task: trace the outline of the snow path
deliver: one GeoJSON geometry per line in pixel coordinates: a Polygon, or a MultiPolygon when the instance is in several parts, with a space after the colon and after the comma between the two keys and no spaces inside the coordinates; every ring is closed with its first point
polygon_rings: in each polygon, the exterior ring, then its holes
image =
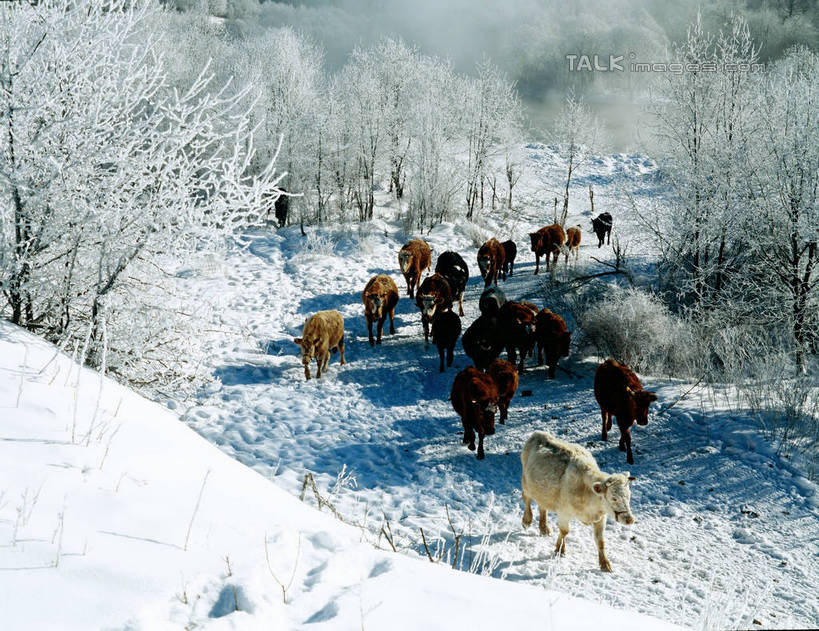
{"type": "MultiPolygon", "coordinates": [[[[334,252],[305,252],[297,228],[248,235],[249,248],[231,252],[223,271],[197,285],[200,291],[224,296],[223,326],[240,334],[242,341],[222,342],[213,349],[214,372],[222,384],[185,413],[187,423],[227,453],[298,495],[304,473],[311,470],[324,491],[345,467],[354,474],[357,489],[334,489],[333,500],[343,515],[377,529],[384,511],[400,544],[420,549],[419,525],[428,533],[447,535],[446,506],[459,528],[477,540],[488,534],[490,554],[502,560],[493,574],[549,587],[689,626],[750,627],[754,618],[767,627],[818,627],[819,609],[815,595],[819,579],[819,500],[814,487],[731,414],[690,396],[664,415],[651,414],[649,426],[633,430],[636,463],[629,468],[616,446],[617,429],[609,443],[600,442],[600,416],[591,390],[595,361],[572,358],[565,364],[579,379],[559,370],[553,383],[529,360],[506,424],[486,440],[486,459],[480,463],[460,442],[460,423],[447,399],[454,374],[469,363],[458,343],[454,367],[439,375],[437,349],[424,346],[419,315],[398,272],[395,252],[408,237],[395,226],[376,221],[359,233],[327,228],[316,233],[318,239],[338,239],[334,252]],[[530,432],[540,428],[589,447],[603,471],[629,471],[638,478],[631,505],[638,522],[634,527],[607,526],[607,549],[615,574],[599,572],[590,528],[573,523],[565,559],[551,559],[554,535],[544,538],[521,528],[520,450],[530,432]],[[293,337],[299,335],[306,315],[322,309],[338,309],[344,315],[348,342],[346,367],[333,355],[326,379],[305,381],[293,337]],[[378,273],[390,273],[403,293],[396,312],[396,336],[385,335],[382,346],[369,348],[359,293],[369,278],[378,273]]],[[[652,169],[636,156],[607,156],[587,166],[577,179],[575,195],[594,182],[598,209],[627,175],[651,198],[652,169]]],[[[501,285],[509,298],[528,298],[542,306],[526,232],[545,223],[530,215],[496,227],[495,235],[506,239],[512,231],[519,248],[516,275],[501,285]]],[[[470,265],[471,278],[464,301],[464,330],[477,315],[477,299],[482,289],[473,247],[460,225],[447,224],[424,236],[437,254],[455,248],[470,265]]],[[[645,387],[657,389],[662,407],[689,387],[644,378],[645,387]]],[[[581,263],[612,251],[589,244],[595,238],[584,230],[581,263]]],[[[625,235],[635,228],[624,204],[613,213],[625,235]]],[[[546,178],[554,167],[542,151],[544,167],[530,179],[546,178]]],[[[574,214],[571,223],[587,222],[587,211],[574,214]]]]}

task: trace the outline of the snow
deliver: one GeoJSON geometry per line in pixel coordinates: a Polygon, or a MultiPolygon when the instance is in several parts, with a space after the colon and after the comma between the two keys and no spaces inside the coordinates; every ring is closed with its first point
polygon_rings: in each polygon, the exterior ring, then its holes
{"type": "MultiPolygon", "coordinates": [[[[170,412],[74,364],[50,346],[4,323],[0,329],[0,480],[0,617],[8,628],[271,628],[504,628],[538,622],[550,629],[701,627],[819,627],[818,492],[795,464],[778,457],[752,426],[699,387],[664,414],[655,413],[693,385],[641,376],[661,398],[646,427],[633,428],[636,464],[628,467],[614,440],[601,443],[599,410],[590,391],[596,359],[571,356],[553,382],[529,361],[506,424],[485,440],[486,460],[480,461],[460,443],[460,423],[447,399],[453,376],[469,362],[457,346],[454,367],[439,375],[436,348],[423,343],[419,315],[397,270],[396,251],[411,236],[385,217],[394,210],[384,198],[380,217],[365,225],[313,227],[305,240],[296,228],[243,234],[224,262],[183,275],[191,292],[213,305],[221,335],[210,333],[210,368],[217,380],[194,400],[166,402],[170,412]],[[609,523],[605,545],[615,573],[601,574],[590,528],[573,522],[565,558],[552,558],[554,538],[521,529],[520,448],[536,428],[589,447],[603,470],[636,475],[631,507],[638,521],[631,528],[609,523]],[[295,343],[307,314],[337,308],[346,319],[348,365],[341,367],[335,354],[325,378],[305,381],[295,343]],[[376,273],[392,274],[403,294],[396,312],[396,334],[370,348],[359,292],[376,273]],[[461,573],[425,560],[421,527],[434,555],[442,545],[453,555],[453,529],[461,535],[461,573]],[[311,491],[298,501],[306,472],[349,525],[315,509],[311,491]],[[273,573],[285,584],[294,576],[285,604],[265,558],[266,539],[273,573]],[[398,554],[391,552],[381,527],[393,533],[398,554]]],[[[550,222],[553,193],[563,168],[551,148],[533,143],[519,193],[524,212],[481,213],[478,226],[458,220],[423,234],[437,254],[452,248],[463,256],[473,273],[464,298],[464,328],[474,319],[482,286],[475,261],[476,241],[489,234],[519,243],[515,275],[502,286],[508,297],[544,302],[526,233],[550,222]]],[[[588,234],[588,183],[595,185],[595,211],[610,210],[638,265],[649,265],[653,254],[623,193],[647,212],[663,189],[658,166],[640,154],[592,158],[578,171],[567,225],[582,224],[581,269],[612,253],[588,234]]]]}
{"type": "Polygon", "coordinates": [[[179,421],[173,413],[76,364],[52,346],[7,323],[0,323],[0,480],[0,624],[6,629],[254,629],[287,628],[494,629],[541,619],[548,629],[581,629],[603,624],[619,629],[674,628],[656,620],[554,592],[473,575],[375,548],[362,540],[361,532],[297,500],[258,474],[222,453],[179,421]],[[278,581],[286,586],[286,605],[278,581]]]}

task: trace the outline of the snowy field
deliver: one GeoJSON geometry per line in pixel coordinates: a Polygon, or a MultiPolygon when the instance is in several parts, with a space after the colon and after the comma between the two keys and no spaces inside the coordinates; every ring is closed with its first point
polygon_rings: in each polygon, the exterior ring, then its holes
{"type": "MultiPolygon", "coordinates": [[[[473,569],[518,582],[543,586],[693,627],[819,627],[819,604],[815,596],[819,578],[819,525],[816,488],[787,461],[777,458],[752,427],[712,404],[698,388],[664,414],[656,414],[693,385],[643,377],[644,385],[660,395],[647,427],[635,428],[636,463],[629,468],[615,441],[601,442],[599,410],[591,393],[595,359],[570,358],[550,383],[543,368],[532,367],[523,376],[506,425],[486,440],[487,460],[480,462],[460,442],[460,422],[447,400],[454,374],[469,363],[458,344],[454,367],[439,375],[436,347],[424,345],[419,314],[397,269],[396,252],[411,236],[399,224],[376,220],[363,226],[311,228],[305,240],[296,228],[250,234],[222,265],[191,282],[191,290],[220,300],[221,326],[233,335],[212,348],[213,370],[221,382],[184,409],[184,421],[222,450],[298,496],[305,473],[310,471],[343,516],[377,534],[386,516],[398,546],[425,555],[420,533],[453,544],[447,509],[457,531],[485,556],[473,569]],[[606,538],[614,575],[599,572],[590,529],[574,523],[565,559],[552,560],[553,538],[521,529],[520,450],[529,433],[541,428],[589,447],[604,472],[630,471],[637,478],[631,506],[639,523],[630,528],[608,524],[606,538]],[[348,365],[340,367],[335,354],[325,379],[304,381],[295,338],[308,315],[321,309],[338,309],[346,319],[348,365]],[[392,274],[403,294],[397,308],[396,332],[379,347],[369,347],[360,294],[367,280],[377,273],[392,274]]],[[[551,222],[554,191],[564,175],[562,163],[547,146],[530,145],[528,169],[519,194],[525,211],[481,214],[482,232],[466,222],[440,225],[424,235],[437,255],[450,248],[461,253],[473,274],[465,296],[464,330],[477,315],[477,299],[482,289],[475,259],[477,245],[490,236],[517,241],[519,252],[515,276],[501,285],[510,299],[526,298],[544,306],[526,233],[551,222]]],[[[635,271],[651,267],[651,244],[641,233],[626,196],[630,195],[641,212],[649,212],[661,193],[656,164],[642,156],[621,154],[590,159],[576,175],[568,224],[584,228],[579,267],[596,270],[612,249],[598,249],[589,230],[588,184],[595,187],[595,212],[612,211],[617,235],[627,246],[635,271]]]]}
{"type": "MultiPolygon", "coordinates": [[[[399,224],[377,219],[363,226],[310,228],[306,240],[296,227],[247,234],[223,260],[187,276],[190,290],[216,306],[213,341],[209,360],[217,381],[194,401],[168,402],[173,414],[73,364],[42,342],[4,323],[0,329],[0,581],[0,627],[13,628],[302,628],[328,629],[505,628],[538,624],[547,628],[663,628],[662,622],[701,629],[819,627],[819,493],[790,462],[777,457],[754,429],[695,389],[666,413],[657,414],[693,385],[641,377],[660,396],[646,427],[634,428],[635,464],[629,467],[615,440],[600,442],[600,415],[591,390],[596,358],[569,357],[553,382],[529,360],[506,424],[485,440],[486,460],[480,461],[461,444],[461,424],[447,399],[454,374],[469,363],[458,343],[454,367],[439,375],[437,349],[424,345],[419,315],[397,270],[397,251],[408,238],[399,224]],[[600,573],[590,528],[573,522],[565,558],[552,559],[554,537],[521,528],[520,448],[536,428],[589,447],[604,471],[636,475],[631,506],[638,523],[630,527],[608,524],[605,543],[614,574],[600,573]],[[296,344],[305,316],[324,308],[342,311],[348,338],[346,367],[334,355],[325,378],[305,382],[296,344]],[[392,274],[403,294],[397,309],[396,334],[374,349],[368,345],[360,291],[376,273],[392,274]],[[433,551],[453,544],[452,528],[462,537],[462,567],[507,581],[453,572],[426,560],[420,527],[433,551]],[[312,493],[299,503],[305,473],[312,472],[320,492],[354,528],[312,508],[312,493]],[[381,528],[391,533],[401,554],[393,554],[381,528]],[[284,605],[280,586],[292,579],[284,605]],[[203,438],[176,422],[176,413],[203,438]]],[[[464,302],[464,329],[476,316],[481,287],[474,254],[485,237],[514,238],[519,249],[515,275],[501,285],[509,298],[544,303],[526,233],[550,222],[562,166],[548,148],[533,144],[519,195],[525,211],[479,216],[479,229],[465,222],[444,224],[423,235],[437,254],[452,248],[465,258],[472,274],[464,302]]],[[[576,176],[569,222],[585,229],[578,268],[595,270],[612,252],[591,243],[587,187],[594,184],[596,212],[610,211],[636,270],[650,268],[652,252],[624,198],[628,193],[645,213],[658,196],[657,166],[640,155],[613,155],[589,161],[576,176]]]]}
{"type": "Polygon", "coordinates": [[[0,628],[17,631],[115,629],[155,631],[165,629],[498,629],[512,623],[520,628],[539,618],[547,629],[581,629],[599,627],[646,630],[674,627],[636,613],[619,611],[562,594],[464,573],[378,549],[361,540],[361,532],[311,508],[219,451],[181,423],[174,414],[87,369],[82,369],[52,346],[7,323],[0,323],[0,608],[0,628]]]}

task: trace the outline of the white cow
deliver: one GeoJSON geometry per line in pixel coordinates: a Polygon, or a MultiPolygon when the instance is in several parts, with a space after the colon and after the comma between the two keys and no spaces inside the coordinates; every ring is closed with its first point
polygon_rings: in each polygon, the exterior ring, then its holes
{"type": "Polygon", "coordinates": [[[593,525],[601,571],[612,572],[611,565],[605,554],[603,537],[607,514],[623,525],[630,525],[636,522],[630,508],[630,491],[629,484],[633,479],[627,474],[608,474],[601,471],[590,452],[579,445],[563,441],[546,432],[536,431],[528,439],[521,454],[522,468],[522,488],[524,505],[523,526],[528,527],[532,522],[531,500],[537,502],[539,510],[539,526],[541,535],[551,534],[547,522],[547,511],[555,511],[560,531],[555,548],[555,554],[565,554],[565,539],[568,533],[571,519],[575,518],[587,525],[593,525]]]}

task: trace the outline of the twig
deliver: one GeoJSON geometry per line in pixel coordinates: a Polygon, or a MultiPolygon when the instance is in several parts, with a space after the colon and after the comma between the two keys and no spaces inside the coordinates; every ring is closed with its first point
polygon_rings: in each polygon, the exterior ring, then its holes
{"type": "Polygon", "coordinates": [[[272,577],[279,585],[282,591],[283,603],[287,605],[287,599],[286,594],[292,585],[296,574],[300,553],[301,532],[298,533],[297,549],[293,569],[290,580],[286,586],[278,579],[271,566],[269,555],[267,534],[264,535],[264,544],[266,561],[268,569],[272,577]]]}
{"type": "Polygon", "coordinates": [[[197,500],[187,531],[183,548],[183,551],[187,551],[187,548],[191,531],[196,515],[198,511],[205,487],[208,478],[210,473],[210,469],[209,468],[204,477],[197,500]]]}
{"type": "Polygon", "coordinates": [[[701,376],[694,385],[681,395],[673,402],[659,411],[658,410],[657,415],[664,414],[678,403],[699,385],[705,376],[701,376]]]}
{"type": "Polygon", "coordinates": [[[422,538],[423,545],[430,562],[434,563],[435,562],[427,544],[423,528],[419,528],[422,538]]]}
{"type": "Polygon", "coordinates": [[[384,522],[382,523],[381,532],[390,545],[393,551],[397,552],[396,548],[394,544],[394,539],[388,519],[385,513],[382,512],[384,518],[384,522]]]}

